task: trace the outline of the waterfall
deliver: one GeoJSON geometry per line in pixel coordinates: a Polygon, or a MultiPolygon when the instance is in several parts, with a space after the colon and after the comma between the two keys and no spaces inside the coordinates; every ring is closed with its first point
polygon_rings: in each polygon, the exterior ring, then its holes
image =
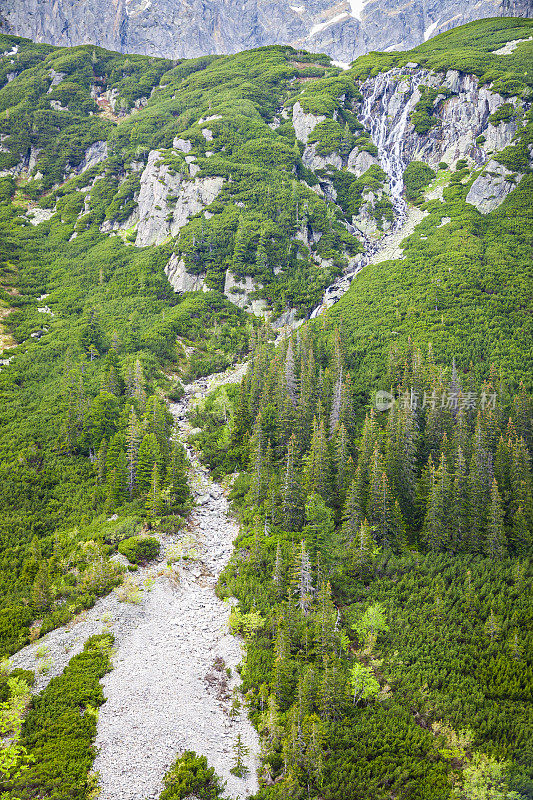
{"type": "MultiPolygon", "coordinates": [[[[361,87],[364,98],[359,118],[378,150],[378,160],[388,179],[390,198],[393,206],[394,220],[390,233],[401,230],[407,218],[407,205],[403,195],[403,173],[408,161],[405,155],[405,135],[410,113],[413,108],[412,96],[425,76],[424,71],[418,71],[403,79],[409,86],[405,92],[401,112],[391,118],[390,111],[391,101],[398,88],[397,82],[384,75],[371,79],[361,87]]],[[[364,243],[365,249],[361,259],[353,270],[336,279],[325,291],[321,303],[310,314],[311,320],[320,315],[324,309],[335,303],[348,289],[353,279],[358,273],[385,244],[387,236],[380,243],[365,237],[364,243]]]]}
{"type": "Polygon", "coordinates": [[[418,72],[403,80],[409,83],[409,89],[405,93],[405,100],[400,116],[389,122],[389,107],[392,96],[397,92],[397,83],[388,79],[385,87],[379,77],[375,79],[372,93],[364,99],[361,115],[361,122],[369,132],[372,139],[378,150],[378,159],[382,168],[388,177],[390,189],[390,197],[393,204],[395,219],[393,229],[397,230],[403,226],[407,213],[407,205],[403,197],[403,173],[407,163],[404,156],[405,134],[413,104],[409,101],[426,73],[418,72]]]}

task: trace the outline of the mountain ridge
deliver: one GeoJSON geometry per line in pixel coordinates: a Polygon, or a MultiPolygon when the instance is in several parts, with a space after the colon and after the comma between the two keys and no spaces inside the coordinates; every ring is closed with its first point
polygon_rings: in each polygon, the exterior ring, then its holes
{"type": "Polygon", "coordinates": [[[113,50],[169,58],[197,57],[209,53],[233,53],[260,46],[283,44],[318,52],[325,52],[341,62],[349,62],[369,50],[408,49],[443,31],[477,19],[501,15],[531,17],[533,12],[532,0],[480,0],[472,9],[457,0],[411,0],[407,3],[397,0],[368,0],[356,3],[351,0],[313,0],[307,3],[282,4],[279,0],[231,0],[225,3],[214,0],[190,6],[183,0],[118,0],[117,4],[102,0],[85,0],[84,4],[71,0],[59,0],[51,6],[44,0],[4,0],[0,18],[0,32],[28,37],[36,41],[62,46],[72,46],[91,43],[113,50]]]}

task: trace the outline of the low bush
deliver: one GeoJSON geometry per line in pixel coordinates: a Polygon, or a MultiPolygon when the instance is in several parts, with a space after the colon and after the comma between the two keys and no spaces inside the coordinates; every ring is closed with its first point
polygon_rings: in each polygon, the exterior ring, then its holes
{"type": "Polygon", "coordinates": [[[165,788],[160,796],[160,800],[178,800],[193,795],[201,800],[216,800],[221,797],[224,787],[212,767],[208,767],[206,756],[198,756],[194,751],[187,751],[178,757],[164,779],[165,788]]]}
{"type": "Polygon", "coordinates": [[[160,549],[160,542],[154,537],[144,537],[142,538],[134,536],[124,540],[118,545],[118,551],[128,559],[133,564],[137,564],[146,562],[158,556],[160,549]]]}
{"type": "Polygon", "coordinates": [[[417,161],[412,161],[405,170],[403,176],[406,198],[415,202],[421,200],[422,194],[422,190],[437,176],[433,169],[423,162],[417,161]]]}

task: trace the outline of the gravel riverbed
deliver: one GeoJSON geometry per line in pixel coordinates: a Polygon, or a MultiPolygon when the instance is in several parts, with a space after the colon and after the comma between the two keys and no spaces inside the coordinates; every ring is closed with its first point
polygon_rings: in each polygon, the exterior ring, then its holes
{"type": "MultiPolygon", "coordinates": [[[[227,783],[226,795],[234,800],[242,800],[257,791],[257,756],[260,741],[244,710],[236,717],[231,717],[232,691],[240,682],[235,669],[242,659],[241,642],[228,632],[230,605],[218,599],[214,593],[215,582],[230,558],[238,527],[229,515],[228,502],[221,487],[209,478],[194,452],[186,445],[191,465],[191,481],[198,504],[190,516],[185,533],[194,535],[199,558],[170,570],[166,564],[165,553],[179,537],[161,537],[162,551],[160,559],[132,575],[142,591],[138,605],[119,601],[116,591],[98,601],[92,609],[12,656],[12,665],[38,671],[35,690],[40,691],[54,675],[58,675],[91,635],[110,629],[116,637],[112,671],[102,679],[106,700],[99,712],[94,769],[99,775],[100,800],[156,800],[163,787],[162,777],[178,754],[189,749],[206,756],[209,763],[227,783]],[[249,752],[247,759],[249,774],[240,780],[229,772],[234,763],[233,749],[238,733],[249,752]]],[[[176,435],[186,444],[190,428],[186,415],[191,405],[218,384],[240,380],[244,371],[242,367],[211,379],[201,379],[187,386],[183,401],[169,405],[176,421],[176,435]]]]}

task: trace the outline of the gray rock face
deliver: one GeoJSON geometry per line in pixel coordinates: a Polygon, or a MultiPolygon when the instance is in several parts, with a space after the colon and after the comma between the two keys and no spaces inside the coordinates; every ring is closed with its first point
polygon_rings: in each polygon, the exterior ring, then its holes
{"type": "Polygon", "coordinates": [[[368,152],[363,150],[360,151],[356,146],[351,152],[348,157],[347,170],[352,173],[357,177],[359,177],[365,173],[372,165],[378,165],[379,163],[378,159],[368,152]]]}
{"type": "MultiPolygon", "coordinates": [[[[489,122],[489,118],[506,100],[501,96],[480,85],[476,77],[451,70],[444,74],[437,74],[414,68],[393,69],[367,81],[360,87],[365,99],[360,119],[369,129],[378,148],[393,149],[395,142],[400,151],[398,156],[404,167],[412,160],[421,160],[436,168],[441,160],[453,166],[459,159],[468,157],[480,165],[486,161],[488,152],[502,149],[509,144],[517,129],[517,120],[513,119],[508,122],[501,122],[496,126],[489,122]],[[421,97],[421,86],[443,87],[454,93],[451,97],[436,102],[434,114],[437,123],[425,134],[419,135],[410,121],[410,116],[421,97]],[[480,135],[486,138],[482,145],[475,141],[480,135]]],[[[519,112],[522,106],[515,100],[519,112]]]]}
{"type": "Polygon", "coordinates": [[[193,291],[209,291],[205,283],[205,274],[194,275],[186,271],[185,262],[174,253],[165,266],[165,273],[175,292],[182,293],[193,291]]]}
{"type": "Polygon", "coordinates": [[[504,166],[495,161],[491,160],[478,178],[473,182],[465,201],[475,206],[482,214],[486,214],[498,208],[505,198],[516,186],[521,181],[523,174],[519,173],[514,175],[504,166]]]}
{"type": "Polygon", "coordinates": [[[185,179],[183,174],[174,172],[168,165],[162,162],[162,154],[155,150],[150,152],[147,164],[141,176],[138,204],[139,220],[135,245],[140,247],[163,242],[170,235],[174,236],[188,221],[192,216],[200,211],[213,201],[222,187],[223,178],[219,177],[196,178],[192,180],[185,179]]]}
{"type": "Polygon", "coordinates": [[[261,299],[251,299],[249,295],[261,287],[261,284],[256,284],[251,276],[246,276],[240,280],[228,269],[225,277],[224,294],[229,300],[240,308],[245,309],[259,316],[267,316],[267,303],[261,299]]]}
{"type": "Polygon", "coordinates": [[[93,43],[114,50],[174,58],[195,57],[208,53],[229,53],[260,46],[283,43],[317,52],[325,52],[342,62],[349,62],[361,54],[373,50],[410,48],[438,33],[475,19],[505,14],[531,17],[533,13],[531,0],[479,0],[468,5],[461,0],[382,0],[319,0],[284,2],[277,0],[220,0],[190,3],[186,0],[86,0],[82,3],[76,0],[3,0],[0,27],[2,32],[25,36],[37,41],[66,46],[93,43]]]}
{"type": "Polygon", "coordinates": [[[502,12],[504,16],[508,16],[533,18],[533,4],[532,0],[503,0],[502,7],[502,12]]]}

